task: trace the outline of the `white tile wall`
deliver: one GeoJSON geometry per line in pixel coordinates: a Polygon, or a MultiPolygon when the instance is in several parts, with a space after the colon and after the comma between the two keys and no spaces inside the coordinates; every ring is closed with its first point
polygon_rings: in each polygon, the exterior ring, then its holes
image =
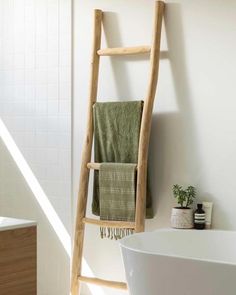
{"type": "MultiPolygon", "coordinates": [[[[71,226],[71,121],[71,0],[0,0],[0,117],[5,124],[52,204],[69,233],[71,226]]],[[[13,211],[7,210],[9,196],[13,194],[12,187],[17,187],[18,192],[22,180],[18,181],[14,176],[14,169],[18,168],[11,164],[11,169],[0,169],[1,186],[0,193],[2,207],[1,214],[5,212],[12,215],[17,214],[17,207],[13,211]]],[[[40,284],[45,286],[39,289],[39,295],[67,295],[69,294],[56,292],[51,286],[48,290],[42,278],[46,278],[39,272],[40,284]]],[[[47,259],[45,255],[44,262],[40,261],[40,269],[47,269],[47,259]]],[[[49,241],[39,241],[39,245],[45,244],[49,241]]],[[[62,279],[57,273],[59,286],[62,279]]],[[[5,163],[4,167],[9,164],[5,163]]]]}
{"type": "MultiPolygon", "coordinates": [[[[61,182],[67,189],[64,196],[64,203],[70,202],[70,168],[68,164],[70,160],[70,131],[71,79],[71,6],[69,0],[0,0],[1,17],[0,30],[0,66],[0,116],[4,121],[34,172],[39,181],[45,181],[49,183],[59,177],[61,182]]],[[[68,212],[64,212],[61,217],[69,231],[70,227],[70,220],[68,212]]],[[[55,195],[46,185],[44,188],[49,198],[55,195]]]]}

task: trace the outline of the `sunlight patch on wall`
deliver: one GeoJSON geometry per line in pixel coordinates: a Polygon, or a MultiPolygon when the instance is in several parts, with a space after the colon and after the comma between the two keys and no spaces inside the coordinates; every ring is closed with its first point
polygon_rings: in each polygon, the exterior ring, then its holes
{"type": "Polygon", "coordinates": [[[0,136],[7,148],[27,183],[35,197],[41,208],[54,230],[61,242],[66,251],[69,256],[71,255],[71,240],[69,235],[63,224],[57,214],[39,183],[16,144],[6,127],[2,120],[0,118],[0,136]]]}
{"type": "MultiPolygon", "coordinates": [[[[59,239],[70,259],[71,257],[71,239],[69,234],[66,229],[52,205],[46,195],[38,181],[15,142],[2,120],[0,118],[0,136],[19,169],[32,192],[45,215],[59,239]]],[[[105,295],[102,288],[92,285],[88,285],[88,286],[93,295],[105,295]]],[[[93,273],[85,259],[83,259],[83,266],[85,273],[89,276],[93,276],[93,273]]]]}

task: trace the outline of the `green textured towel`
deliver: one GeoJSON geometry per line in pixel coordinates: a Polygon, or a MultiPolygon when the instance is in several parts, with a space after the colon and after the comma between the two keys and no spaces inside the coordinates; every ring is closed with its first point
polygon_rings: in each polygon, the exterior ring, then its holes
{"type": "MultiPolygon", "coordinates": [[[[99,174],[100,205],[100,220],[127,221],[134,221],[135,217],[135,200],[136,178],[136,164],[114,163],[101,163],[99,174]]],[[[113,239],[118,239],[122,238],[126,235],[131,233],[134,231],[131,229],[107,228],[101,228],[101,238],[105,237],[113,239]]]]}
{"type": "MultiPolygon", "coordinates": [[[[143,102],[141,101],[127,101],[125,102],[113,102],[95,103],[93,110],[94,120],[94,161],[100,163],[106,162],[117,163],[133,163],[137,164],[138,156],[138,148],[143,102]]],[[[94,171],[94,186],[92,208],[93,214],[100,215],[99,194],[99,171],[94,171]]],[[[151,198],[149,191],[147,189],[146,210],[146,218],[152,218],[153,214],[151,198]]]]}

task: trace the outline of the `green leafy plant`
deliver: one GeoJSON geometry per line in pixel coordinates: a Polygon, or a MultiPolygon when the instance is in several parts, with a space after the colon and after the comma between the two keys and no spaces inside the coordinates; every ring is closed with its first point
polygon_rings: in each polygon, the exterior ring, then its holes
{"type": "Polygon", "coordinates": [[[177,184],[176,184],[174,186],[173,184],[173,189],[174,199],[175,197],[177,199],[177,203],[181,206],[179,207],[183,209],[189,208],[189,206],[193,204],[194,199],[196,196],[196,191],[195,187],[191,186],[189,186],[185,189],[183,189],[183,187],[177,184]]]}

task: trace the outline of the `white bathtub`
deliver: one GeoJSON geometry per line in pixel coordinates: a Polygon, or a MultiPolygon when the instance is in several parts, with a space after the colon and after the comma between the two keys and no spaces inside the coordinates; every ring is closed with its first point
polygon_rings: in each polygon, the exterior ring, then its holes
{"type": "Polygon", "coordinates": [[[120,241],[128,286],[130,295],[236,295],[236,232],[230,231],[223,231],[205,230],[201,231],[193,230],[167,230],[169,229],[152,232],[147,232],[127,237],[120,241]]]}

